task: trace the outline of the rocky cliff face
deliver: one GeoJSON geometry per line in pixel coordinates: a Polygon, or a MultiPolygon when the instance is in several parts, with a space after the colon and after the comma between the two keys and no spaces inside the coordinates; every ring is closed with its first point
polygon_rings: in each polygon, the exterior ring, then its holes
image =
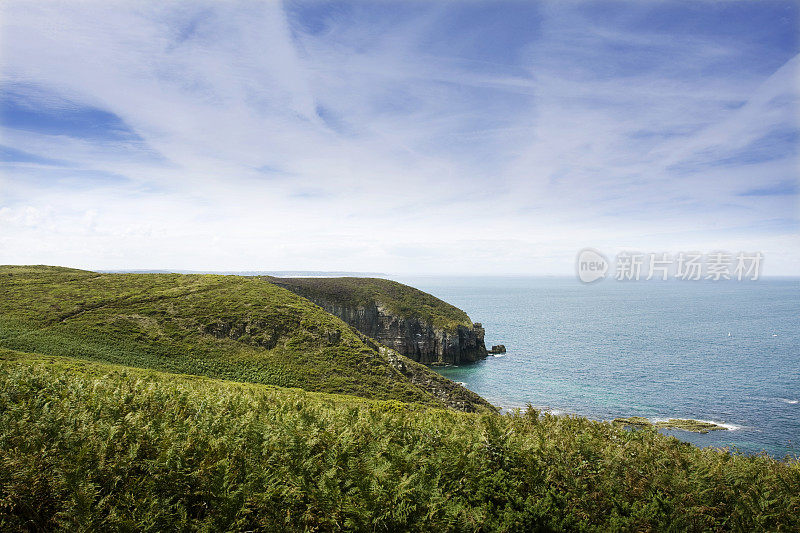
{"type": "MultiPolygon", "coordinates": [[[[412,319],[396,316],[378,303],[354,307],[340,304],[318,297],[297,292],[320,306],[328,312],[338,317],[362,333],[386,346],[415,361],[426,364],[457,364],[476,361],[487,356],[487,352],[484,342],[484,330],[479,322],[470,327],[459,325],[454,332],[436,328],[418,319],[412,319]]],[[[288,290],[293,290],[293,286],[285,286],[288,290]]]]}

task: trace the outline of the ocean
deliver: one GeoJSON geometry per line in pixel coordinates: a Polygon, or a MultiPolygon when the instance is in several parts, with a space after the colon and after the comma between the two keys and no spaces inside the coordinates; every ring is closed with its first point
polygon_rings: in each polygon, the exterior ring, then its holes
{"type": "Polygon", "coordinates": [[[505,344],[508,353],[475,364],[436,368],[442,375],[459,382],[505,410],[530,405],[556,413],[580,415],[599,420],[640,415],[651,419],[688,418],[717,422],[731,429],[701,434],[670,430],[662,431],[699,446],[730,447],[748,453],[765,452],[773,456],[800,455],[800,279],[764,279],[756,281],[602,281],[588,286],[573,278],[483,277],[415,277],[394,279],[430,293],[465,310],[474,321],[484,324],[487,346],[505,344]]]}

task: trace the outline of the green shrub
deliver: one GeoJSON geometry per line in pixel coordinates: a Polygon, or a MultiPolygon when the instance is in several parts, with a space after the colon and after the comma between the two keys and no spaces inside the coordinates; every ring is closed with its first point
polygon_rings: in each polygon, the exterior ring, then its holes
{"type": "Polygon", "coordinates": [[[5,353],[0,364],[0,530],[261,531],[530,531],[535,530],[620,531],[797,531],[800,512],[800,464],[695,447],[649,429],[633,431],[580,418],[543,415],[531,409],[506,415],[477,415],[377,401],[170,374],[60,358],[5,353]]]}

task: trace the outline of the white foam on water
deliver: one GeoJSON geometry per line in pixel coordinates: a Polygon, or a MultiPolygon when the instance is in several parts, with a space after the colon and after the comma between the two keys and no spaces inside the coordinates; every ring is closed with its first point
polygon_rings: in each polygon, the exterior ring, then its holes
{"type": "Polygon", "coordinates": [[[557,416],[565,416],[571,414],[567,411],[565,411],[560,409],[550,408],[545,408],[541,411],[547,413],[557,416]]]}
{"type": "Polygon", "coordinates": [[[783,398],[779,398],[779,400],[783,402],[788,404],[793,405],[800,403],[800,400],[783,398]]]}
{"type": "Polygon", "coordinates": [[[734,424],[715,421],[707,420],[699,420],[697,421],[715,424],[724,428],[731,431],[740,430],[743,426],[738,425],[734,424]]]}

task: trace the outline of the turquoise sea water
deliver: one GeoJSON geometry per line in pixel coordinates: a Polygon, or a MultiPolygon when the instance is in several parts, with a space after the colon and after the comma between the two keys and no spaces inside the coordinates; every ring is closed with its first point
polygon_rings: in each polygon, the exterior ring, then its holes
{"type": "Polygon", "coordinates": [[[486,345],[505,343],[508,354],[471,365],[437,369],[441,374],[470,388],[502,408],[522,407],[529,403],[535,407],[606,420],[622,416],[642,416],[650,418],[691,418],[722,423],[733,429],[700,434],[678,431],[667,432],[699,446],[731,446],[750,453],[765,451],[777,457],[800,454],[800,280],[778,279],[743,282],[618,282],[611,279],[587,286],[572,278],[449,278],[417,277],[396,279],[426,291],[461,308],[486,328],[486,345]]]}

